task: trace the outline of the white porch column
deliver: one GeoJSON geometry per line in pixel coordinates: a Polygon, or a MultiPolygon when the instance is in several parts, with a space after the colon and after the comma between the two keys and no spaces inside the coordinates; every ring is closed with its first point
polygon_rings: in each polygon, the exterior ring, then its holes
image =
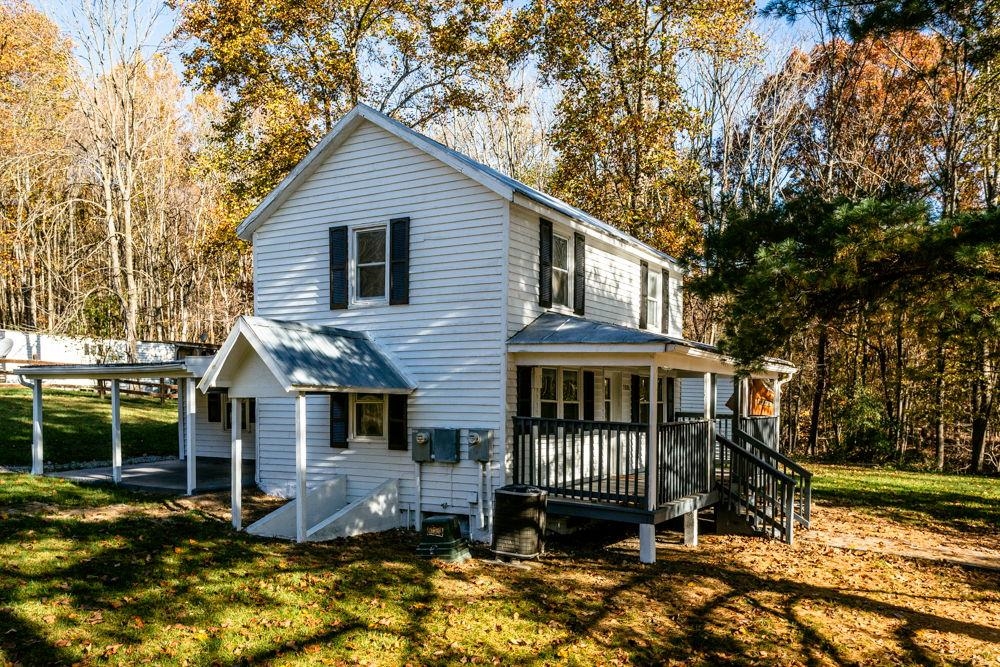
{"type": "Polygon", "coordinates": [[[237,531],[241,530],[242,520],[242,400],[234,397],[231,401],[232,416],[231,421],[232,425],[231,446],[231,502],[232,524],[237,531]]]}
{"type": "Polygon", "coordinates": [[[295,398],[295,431],[296,435],[295,446],[296,474],[296,536],[297,542],[305,542],[307,537],[306,512],[306,483],[307,447],[306,396],[299,392],[295,398]]]}
{"type": "Polygon", "coordinates": [[[773,382],[773,406],[775,421],[775,435],[774,446],[775,450],[780,452],[781,440],[780,442],[781,430],[781,394],[784,381],[776,378],[773,382]]]}
{"type": "MultiPolygon", "coordinates": [[[[658,370],[657,363],[653,361],[650,365],[649,392],[649,404],[646,475],[647,485],[647,509],[651,512],[657,510],[658,482],[657,476],[658,464],[657,458],[658,452],[658,370]]],[[[655,563],[656,559],[655,538],[655,523],[640,524],[640,561],[644,563],[655,563]]]]}
{"type": "Polygon", "coordinates": [[[34,475],[42,475],[44,470],[43,461],[42,398],[42,379],[35,379],[33,385],[33,408],[32,453],[32,466],[31,473],[34,475]]]}
{"type": "Polygon", "coordinates": [[[716,388],[716,377],[714,373],[709,372],[705,372],[703,380],[703,392],[704,396],[703,407],[704,418],[708,421],[708,438],[707,447],[708,451],[707,462],[707,470],[706,470],[708,489],[711,490],[714,482],[714,467],[715,435],[716,435],[714,418],[715,414],[716,388]]]}
{"type": "Polygon", "coordinates": [[[184,403],[186,416],[185,433],[187,487],[186,491],[187,495],[193,495],[197,484],[196,473],[196,446],[195,437],[196,393],[195,378],[188,378],[184,380],[186,386],[184,403]]]}
{"type": "Polygon", "coordinates": [[[120,403],[120,380],[112,379],[111,396],[112,428],[112,481],[116,484],[121,483],[122,473],[122,457],[120,403]]]}
{"type": "Polygon", "coordinates": [[[747,381],[745,378],[734,377],[734,392],[736,400],[736,404],[732,415],[733,427],[732,431],[733,441],[736,442],[736,434],[740,427],[740,419],[744,414],[746,405],[747,395],[746,385],[747,381]]]}
{"type": "Polygon", "coordinates": [[[183,461],[186,455],[185,423],[185,408],[186,382],[181,378],[177,378],[177,406],[179,459],[183,461]]]}

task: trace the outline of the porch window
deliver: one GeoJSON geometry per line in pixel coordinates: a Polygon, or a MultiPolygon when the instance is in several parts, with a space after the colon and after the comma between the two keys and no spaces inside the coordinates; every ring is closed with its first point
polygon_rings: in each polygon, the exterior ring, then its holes
{"type": "MultiPolygon", "coordinates": [[[[639,378],[639,388],[640,392],[639,399],[640,423],[649,423],[649,415],[650,391],[649,376],[639,378]]],[[[658,423],[664,423],[666,414],[665,409],[665,392],[663,386],[662,379],[658,388],[657,415],[658,423]]]]}
{"type": "Polygon", "coordinates": [[[355,230],[354,234],[353,257],[355,265],[355,302],[368,302],[384,300],[387,294],[387,230],[385,225],[355,230]]]}
{"type": "Polygon", "coordinates": [[[571,369],[541,368],[540,399],[540,416],[544,418],[577,420],[581,418],[581,371],[577,369],[571,369]]]}
{"type": "Polygon", "coordinates": [[[661,292],[660,283],[661,275],[653,271],[649,271],[647,275],[646,305],[647,313],[647,328],[652,329],[658,327],[661,320],[661,303],[660,298],[661,292]]]}
{"type": "Polygon", "coordinates": [[[570,277],[571,273],[570,260],[569,239],[553,234],[552,288],[554,304],[570,307],[570,277]]]}
{"type": "Polygon", "coordinates": [[[603,381],[604,383],[604,417],[605,421],[613,421],[613,414],[612,407],[613,403],[612,390],[612,378],[605,376],[603,381]]]}
{"type": "Polygon", "coordinates": [[[364,438],[375,439],[384,438],[386,433],[386,413],[385,396],[378,394],[357,394],[354,398],[354,407],[353,414],[354,418],[353,433],[356,438],[364,438]]]}

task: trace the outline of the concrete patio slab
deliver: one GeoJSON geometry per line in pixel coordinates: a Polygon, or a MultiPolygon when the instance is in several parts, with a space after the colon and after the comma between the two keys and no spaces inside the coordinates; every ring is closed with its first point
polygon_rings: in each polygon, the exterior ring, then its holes
{"type": "MultiPolygon", "coordinates": [[[[151,491],[183,494],[186,490],[186,461],[174,459],[149,463],[128,464],[122,466],[122,487],[151,491]]],[[[200,493],[230,489],[230,461],[223,459],[198,459],[197,464],[197,485],[195,492],[200,493]]],[[[112,467],[100,467],[47,473],[46,476],[57,477],[80,483],[106,483],[112,480],[112,467]]],[[[244,487],[253,486],[255,473],[255,461],[244,459],[242,476],[244,487]]]]}

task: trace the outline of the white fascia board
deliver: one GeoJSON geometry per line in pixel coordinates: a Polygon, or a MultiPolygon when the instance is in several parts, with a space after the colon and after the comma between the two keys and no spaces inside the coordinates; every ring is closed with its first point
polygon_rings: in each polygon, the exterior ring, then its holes
{"type": "Polygon", "coordinates": [[[341,145],[362,120],[366,120],[405,142],[440,161],[509,201],[513,198],[513,190],[502,182],[462,162],[422,136],[416,131],[406,131],[383,114],[363,104],[358,104],[335,124],[333,128],[258,205],[238,226],[236,232],[241,239],[251,242],[253,234],[266,220],[294,191],[301,181],[305,180],[321,165],[326,154],[341,145]]]}
{"type": "Polygon", "coordinates": [[[217,386],[219,376],[228,362],[229,357],[240,338],[244,338],[266,366],[280,387],[287,392],[291,392],[295,390],[289,379],[283,376],[274,360],[259,339],[246,317],[241,316],[236,322],[225,343],[216,355],[198,386],[199,390],[205,393],[210,389],[217,386]]]}
{"type": "Polygon", "coordinates": [[[520,193],[514,193],[513,203],[554,221],[567,226],[575,231],[596,233],[608,244],[617,249],[635,252],[645,259],[667,265],[671,271],[682,277],[684,273],[673,258],[622,232],[621,238],[603,229],[572,218],[557,210],[544,205],[520,193]]]}
{"type": "Polygon", "coordinates": [[[560,353],[536,349],[530,352],[511,352],[515,365],[548,366],[586,367],[648,367],[658,355],[654,353],[628,353],[620,351],[613,353],[560,353]]]}
{"type": "Polygon", "coordinates": [[[564,354],[654,354],[664,352],[664,343],[625,344],[536,344],[507,344],[508,352],[513,353],[564,354]]]}

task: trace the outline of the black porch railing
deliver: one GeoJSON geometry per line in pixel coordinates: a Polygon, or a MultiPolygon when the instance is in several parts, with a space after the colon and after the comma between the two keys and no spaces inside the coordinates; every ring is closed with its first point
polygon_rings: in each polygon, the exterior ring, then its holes
{"type": "MultiPolygon", "coordinates": [[[[778,418],[773,416],[746,416],[740,418],[740,431],[750,436],[773,450],[779,450],[778,433],[778,418]]],[[[729,439],[734,440],[730,431],[729,439]]]]}
{"type": "Polygon", "coordinates": [[[645,479],[647,427],[642,424],[521,417],[514,417],[514,483],[533,485],[546,490],[551,494],[588,501],[611,502],[640,507],[644,505],[646,496],[645,479]]]}
{"type": "Polygon", "coordinates": [[[657,500],[660,505],[676,499],[711,490],[714,473],[709,434],[709,420],[674,422],[660,425],[658,429],[657,477],[659,481],[657,500]]]}
{"type": "Polygon", "coordinates": [[[763,459],[725,437],[716,436],[720,451],[719,468],[717,472],[722,504],[748,519],[755,529],[761,530],[792,544],[796,518],[795,505],[795,479],[776,469],[763,459]]]}
{"type": "Polygon", "coordinates": [[[812,473],[786,456],[762,442],[751,434],[738,431],[735,440],[750,453],[793,480],[795,484],[794,493],[794,506],[795,518],[797,522],[808,528],[810,524],[811,504],[811,485],[812,473]]]}

